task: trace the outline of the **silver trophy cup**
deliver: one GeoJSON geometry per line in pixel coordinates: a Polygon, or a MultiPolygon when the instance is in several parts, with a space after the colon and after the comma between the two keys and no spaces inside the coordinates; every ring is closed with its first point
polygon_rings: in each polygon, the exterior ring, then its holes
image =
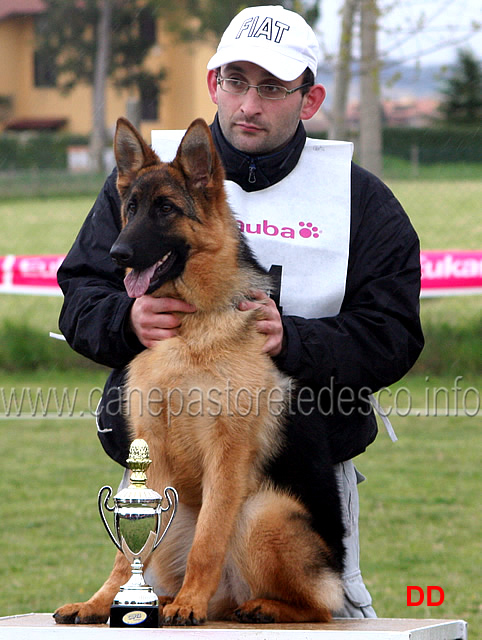
{"type": "Polygon", "coordinates": [[[132,442],[127,463],[131,472],[130,485],[115,495],[113,507],[108,504],[113,490],[110,486],[102,487],[98,495],[99,511],[106,530],[116,547],[124,554],[131,566],[132,574],[128,582],[121,587],[112,604],[110,615],[110,627],[159,627],[159,608],[158,599],[153,589],[144,580],[143,567],[146,560],[162,541],[170,526],[177,510],[178,498],[176,490],[171,487],[166,487],[163,492],[167,502],[166,508],[161,506],[162,496],[146,486],[146,470],[151,462],[147,443],[143,440],[137,439],[132,442]],[[104,508],[114,513],[114,524],[115,536],[111,529],[104,512],[104,508]],[[170,510],[171,514],[167,525],[161,534],[161,514],[170,510]]]}

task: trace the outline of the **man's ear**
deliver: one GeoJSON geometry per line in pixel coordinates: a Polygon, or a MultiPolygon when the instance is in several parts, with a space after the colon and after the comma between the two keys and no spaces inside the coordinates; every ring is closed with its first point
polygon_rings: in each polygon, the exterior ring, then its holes
{"type": "Polygon", "coordinates": [[[320,84],[316,84],[311,86],[307,94],[303,95],[303,103],[300,116],[300,119],[307,120],[315,115],[324,101],[326,96],[326,91],[324,86],[320,84]]]}
{"type": "Polygon", "coordinates": [[[217,105],[218,104],[217,95],[217,77],[220,70],[214,69],[208,71],[207,80],[208,89],[212,102],[217,105]]]}

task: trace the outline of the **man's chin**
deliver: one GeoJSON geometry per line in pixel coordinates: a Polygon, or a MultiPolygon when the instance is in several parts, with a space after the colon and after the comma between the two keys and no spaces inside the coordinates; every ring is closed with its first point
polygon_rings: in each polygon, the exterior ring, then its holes
{"type": "Polygon", "coordinates": [[[243,153],[250,155],[256,155],[265,153],[266,147],[265,136],[262,131],[239,131],[239,130],[234,133],[229,141],[234,147],[243,153]]]}

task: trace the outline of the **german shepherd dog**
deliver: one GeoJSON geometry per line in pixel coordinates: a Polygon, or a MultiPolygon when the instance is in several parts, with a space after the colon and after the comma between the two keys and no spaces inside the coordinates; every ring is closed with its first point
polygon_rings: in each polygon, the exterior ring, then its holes
{"type": "MultiPolygon", "coordinates": [[[[234,619],[245,623],[327,621],[343,602],[339,563],[335,561],[332,547],[314,530],[304,504],[269,481],[264,470],[268,462],[276,455],[283,443],[283,413],[289,381],[262,351],[265,337],[255,329],[259,310],[240,311],[237,305],[255,289],[269,289],[269,278],[246,246],[227,201],[224,189],[224,172],[205,121],[195,119],[183,137],[173,162],[163,163],[129,122],[122,118],[118,120],[114,146],[118,172],[117,184],[122,204],[122,230],[110,253],[117,263],[127,269],[126,288],[131,298],[146,294],[175,297],[193,304],[197,311],[184,315],[178,335],[140,353],[130,365],[126,388],[141,391],[131,395],[129,422],[133,437],[146,439],[153,462],[148,470],[148,486],[161,493],[168,484],[178,489],[180,507],[166,538],[147,561],[147,578],[160,595],[161,621],[168,625],[196,625],[208,619],[234,619]],[[162,410],[150,411],[145,403],[151,389],[158,389],[162,410]],[[172,389],[171,405],[166,402],[172,389]]],[[[123,554],[118,552],[112,573],[103,586],[87,602],[64,605],[53,614],[58,623],[101,623],[107,621],[114,596],[130,576],[130,568],[123,554]]]]}

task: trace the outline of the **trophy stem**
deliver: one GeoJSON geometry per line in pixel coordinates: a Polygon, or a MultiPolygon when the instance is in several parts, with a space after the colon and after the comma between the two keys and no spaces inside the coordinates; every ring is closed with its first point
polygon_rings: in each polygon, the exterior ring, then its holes
{"type": "Polygon", "coordinates": [[[143,564],[139,558],[135,558],[135,560],[131,564],[131,570],[132,574],[130,578],[126,584],[120,587],[120,592],[124,591],[128,591],[131,589],[143,589],[147,590],[152,593],[152,604],[158,604],[158,599],[154,592],[150,586],[145,583],[143,572],[143,564]]]}

